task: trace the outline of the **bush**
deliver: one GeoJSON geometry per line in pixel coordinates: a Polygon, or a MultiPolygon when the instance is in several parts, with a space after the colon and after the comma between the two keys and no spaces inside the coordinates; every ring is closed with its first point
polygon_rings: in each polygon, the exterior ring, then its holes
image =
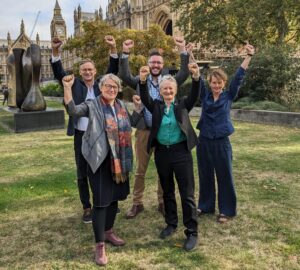
{"type": "Polygon", "coordinates": [[[57,83],[50,83],[46,85],[41,87],[41,91],[43,95],[43,96],[58,97],[63,97],[63,90],[62,86],[57,83]]]}
{"type": "Polygon", "coordinates": [[[245,97],[238,100],[238,101],[233,103],[232,108],[235,109],[255,110],[260,110],[279,111],[287,111],[289,110],[287,107],[277,103],[270,101],[255,101],[252,99],[248,97],[245,97]]]}
{"type": "MultiPolygon", "coordinates": [[[[286,93],[292,94],[299,92],[300,83],[297,79],[300,66],[298,61],[290,56],[292,52],[287,48],[276,46],[270,46],[263,49],[256,55],[253,58],[246,75],[243,86],[241,88],[241,96],[248,96],[258,101],[268,100],[283,104],[286,93]]],[[[287,103],[288,99],[284,102],[287,103]]]]}

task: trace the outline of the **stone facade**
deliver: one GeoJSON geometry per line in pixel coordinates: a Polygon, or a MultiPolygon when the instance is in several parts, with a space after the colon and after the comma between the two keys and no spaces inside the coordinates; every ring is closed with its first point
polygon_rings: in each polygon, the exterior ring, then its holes
{"type": "Polygon", "coordinates": [[[151,24],[156,24],[160,25],[167,35],[181,35],[180,31],[175,26],[176,21],[178,17],[175,11],[171,13],[170,0],[113,0],[109,0],[107,9],[106,14],[106,19],[109,24],[119,29],[129,28],[141,30],[148,29],[151,24]]]}

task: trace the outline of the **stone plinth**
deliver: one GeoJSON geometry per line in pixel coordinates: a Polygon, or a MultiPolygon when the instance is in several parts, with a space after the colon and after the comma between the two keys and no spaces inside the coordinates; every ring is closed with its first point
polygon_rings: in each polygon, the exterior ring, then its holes
{"type": "Polygon", "coordinates": [[[7,128],[16,133],[20,133],[24,132],[44,130],[57,129],[65,128],[64,127],[65,122],[64,117],[64,110],[60,109],[56,109],[48,108],[44,111],[24,112],[21,111],[17,108],[7,108],[3,109],[5,114],[1,114],[0,121],[3,126],[7,128]]]}

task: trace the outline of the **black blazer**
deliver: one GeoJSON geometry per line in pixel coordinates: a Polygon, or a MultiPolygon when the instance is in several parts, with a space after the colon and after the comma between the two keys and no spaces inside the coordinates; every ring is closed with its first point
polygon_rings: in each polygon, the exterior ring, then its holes
{"type": "MultiPolygon", "coordinates": [[[[72,92],[73,98],[75,105],[78,105],[84,102],[86,98],[87,94],[87,88],[85,84],[80,78],[76,77],[75,78],[74,83],[72,87],[72,92]]],[[[62,86],[62,81],[63,77],[67,75],[64,69],[60,60],[56,62],[52,63],[51,58],[50,61],[55,79],[57,79],[62,86]]],[[[119,59],[117,58],[110,57],[110,61],[108,69],[106,73],[106,74],[111,73],[117,75],[118,71],[119,59]]],[[[79,117],[73,116],[69,116],[69,118],[67,130],[67,135],[72,136],[74,135],[75,131],[75,125],[77,122],[79,117]]],[[[95,82],[93,86],[94,92],[94,93],[96,97],[100,95],[100,90],[98,84],[98,83],[102,76],[99,79],[95,80],[95,82]]]]}
{"type": "MultiPolygon", "coordinates": [[[[179,100],[175,99],[175,104],[174,111],[176,119],[181,129],[187,137],[187,148],[191,151],[193,147],[197,145],[197,136],[194,130],[190,121],[188,113],[193,107],[198,98],[200,87],[199,89],[200,82],[193,80],[191,90],[187,97],[183,97],[183,98],[179,100]]],[[[146,107],[152,114],[152,126],[147,146],[147,151],[150,152],[151,147],[155,146],[158,142],[156,138],[161,124],[164,112],[165,105],[163,101],[153,100],[149,93],[147,83],[143,84],[140,81],[140,94],[142,102],[146,107]]]]}

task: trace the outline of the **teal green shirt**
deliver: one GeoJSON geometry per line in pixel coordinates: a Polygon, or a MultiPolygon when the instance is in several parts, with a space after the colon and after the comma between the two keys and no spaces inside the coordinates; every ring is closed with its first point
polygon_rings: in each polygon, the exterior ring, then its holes
{"type": "Polygon", "coordinates": [[[157,139],[160,144],[165,145],[171,145],[179,143],[186,140],[186,136],[182,131],[175,117],[174,108],[174,104],[173,101],[170,107],[168,112],[166,107],[165,105],[164,113],[160,127],[157,135],[157,139]]]}

